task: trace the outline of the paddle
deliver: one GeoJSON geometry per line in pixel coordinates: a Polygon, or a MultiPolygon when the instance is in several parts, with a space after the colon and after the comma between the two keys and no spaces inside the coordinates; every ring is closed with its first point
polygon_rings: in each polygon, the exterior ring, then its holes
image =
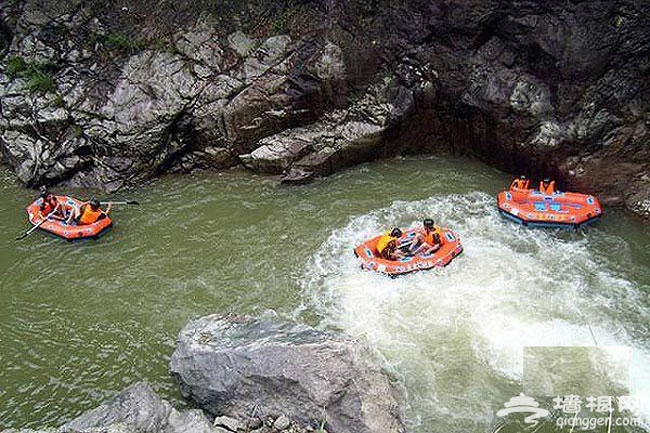
{"type": "Polygon", "coordinates": [[[52,211],[37,224],[26,232],[20,236],[16,237],[16,241],[21,240],[27,237],[28,236],[38,228],[46,221],[48,220],[50,216],[54,214],[56,211],[56,209],[52,211]]]}
{"type": "Polygon", "coordinates": [[[123,201],[103,201],[99,203],[102,205],[139,205],[140,203],[136,201],[132,200],[127,200],[123,201]]]}

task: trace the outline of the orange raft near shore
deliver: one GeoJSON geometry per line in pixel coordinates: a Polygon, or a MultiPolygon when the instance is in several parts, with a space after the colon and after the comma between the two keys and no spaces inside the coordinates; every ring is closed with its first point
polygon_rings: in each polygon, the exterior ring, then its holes
{"type": "MultiPolygon", "coordinates": [[[[376,247],[381,235],[368,240],[355,248],[354,252],[361,262],[361,269],[370,270],[395,276],[417,271],[427,270],[436,267],[443,267],[447,265],[456,257],[462,253],[463,249],[458,236],[451,230],[445,227],[441,229],[443,240],[442,246],[437,250],[431,254],[406,257],[396,261],[388,260],[380,257],[376,247]]],[[[414,229],[404,230],[402,237],[398,238],[398,245],[403,245],[411,242],[419,230],[414,229]]]]}
{"type": "Polygon", "coordinates": [[[547,195],[537,190],[514,188],[508,191],[500,192],[497,197],[499,212],[505,217],[525,226],[572,228],[578,228],[597,221],[603,214],[602,208],[597,198],[591,195],[569,192],[557,192],[547,195]]]}
{"type": "MultiPolygon", "coordinates": [[[[96,239],[105,231],[112,226],[112,220],[107,216],[92,224],[86,225],[76,225],[76,223],[68,224],[64,221],[59,220],[51,217],[38,228],[70,241],[91,238],[96,239]]],[[[42,200],[40,197],[26,208],[29,220],[32,225],[36,225],[40,223],[44,217],[39,210],[42,200]]],[[[70,209],[74,207],[79,208],[84,202],[72,197],[64,196],[56,196],[59,203],[70,209]]]]}

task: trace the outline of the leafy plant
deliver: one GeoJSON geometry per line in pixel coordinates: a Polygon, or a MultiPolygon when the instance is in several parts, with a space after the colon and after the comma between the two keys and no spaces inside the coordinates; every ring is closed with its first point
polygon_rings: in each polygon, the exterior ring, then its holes
{"type": "Polygon", "coordinates": [[[30,70],[27,79],[27,89],[32,93],[36,92],[40,92],[44,93],[51,90],[55,87],[56,83],[53,77],[48,74],[37,68],[35,68],[30,70]]]}
{"type": "Polygon", "coordinates": [[[83,130],[79,125],[75,125],[73,131],[74,136],[77,138],[81,138],[83,135],[83,130]]]}
{"type": "Polygon", "coordinates": [[[5,70],[10,79],[18,78],[22,78],[26,80],[26,88],[31,92],[46,92],[55,88],[56,83],[53,77],[48,73],[48,69],[51,69],[51,65],[45,64],[29,63],[22,58],[14,55],[7,60],[5,70]]]}
{"type": "Polygon", "coordinates": [[[7,60],[6,65],[5,71],[11,80],[18,77],[28,69],[28,63],[24,61],[21,57],[16,56],[12,56],[7,60]]]}
{"type": "Polygon", "coordinates": [[[149,41],[149,46],[152,47],[157,51],[166,52],[170,55],[183,55],[182,51],[178,49],[174,43],[163,38],[157,38],[149,41]]]}
{"type": "Polygon", "coordinates": [[[326,432],[325,428],[326,422],[326,413],[324,409],[325,408],[321,408],[322,416],[319,426],[315,433],[324,433],[326,432]]]}
{"type": "Polygon", "coordinates": [[[59,94],[58,96],[57,94],[52,103],[52,106],[57,107],[63,107],[65,104],[65,102],[62,96],[59,94]]]}
{"type": "Polygon", "coordinates": [[[125,51],[131,53],[139,51],[143,49],[145,45],[140,39],[136,38],[132,38],[120,33],[111,33],[103,36],[102,41],[105,47],[110,50],[125,51]]]}

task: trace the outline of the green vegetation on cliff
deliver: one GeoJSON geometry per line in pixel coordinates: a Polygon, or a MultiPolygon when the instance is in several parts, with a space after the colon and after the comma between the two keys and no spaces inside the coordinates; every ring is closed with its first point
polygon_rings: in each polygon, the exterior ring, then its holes
{"type": "Polygon", "coordinates": [[[44,93],[53,89],[56,85],[55,81],[50,72],[54,67],[49,64],[45,64],[31,63],[26,61],[22,58],[17,56],[8,57],[6,64],[6,73],[10,79],[21,78],[26,80],[26,87],[31,93],[38,92],[44,93]]]}

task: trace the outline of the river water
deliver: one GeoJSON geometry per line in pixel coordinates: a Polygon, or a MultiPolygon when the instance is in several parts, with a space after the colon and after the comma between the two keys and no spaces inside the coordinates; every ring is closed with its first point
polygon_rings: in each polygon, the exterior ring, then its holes
{"type": "MultiPolygon", "coordinates": [[[[27,227],[24,208],[34,195],[16,183],[6,169],[0,170],[0,365],[0,428],[56,426],[93,407],[135,381],[147,379],[162,396],[182,405],[167,368],[178,331],[189,319],[211,313],[262,313],[270,311],[321,327],[340,329],[366,342],[382,365],[396,378],[406,396],[408,425],[417,432],[485,432],[499,424],[495,414],[507,400],[523,391],[537,397],[571,394],[604,396],[639,395],[650,404],[650,229],[622,212],[608,209],[604,220],[581,232],[524,229],[498,217],[494,195],[508,183],[508,176],[476,162],[455,158],[406,158],[361,165],[306,186],[286,188],[273,179],[239,170],[164,178],[109,199],[129,198],[142,204],[114,209],[115,226],[99,240],[71,244],[38,232],[19,242],[13,239],[27,227]],[[353,246],[391,226],[414,226],[427,215],[459,232],[466,252],[445,269],[392,279],[361,271],[352,253],[353,246]]],[[[84,197],[91,191],[66,191],[84,197]]]]}

